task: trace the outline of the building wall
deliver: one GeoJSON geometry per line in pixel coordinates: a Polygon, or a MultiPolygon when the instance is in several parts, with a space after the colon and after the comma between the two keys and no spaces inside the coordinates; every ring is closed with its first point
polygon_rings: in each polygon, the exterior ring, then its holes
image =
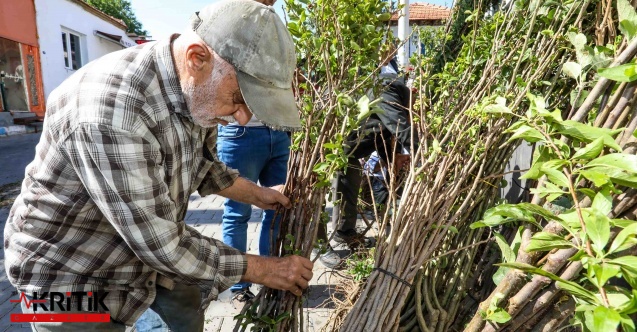
{"type": "Polygon", "coordinates": [[[38,46],[35,12],[33,0],[2,0],[0,3],[0,37],[33,46],[38,46]]]}
{"type": "MultiPolygon", "coordinates": [[[[417,35],[413,33],[413,25],[410,25],[408,31],[408,35],[412,37],[410,37],[410,41],[407,46],[408,56],[409,57],[416,53],[416,54],[423,51],[421,48],[419,39],[417,35]]],[[[443,26],[429,25],[424,26],[420,26],[420,28],[427,29],[438,29],[443,26]]],[[[390,28],[394,36],[397,37],[398,33],[398,26],[391,26],[390,28]]]]}
{"type": "Polygon", "coordinates": [[[80,36],[82,66],[104,55],[130,46],[134,46],[135,42],[126,36],[126,32],[119,26],[94,14],[72,0],[35,0],[36,18],[38,27],[45,96],[48,98],[49,94],[76,70],[66,68],[65,63],[62,39],[62,32],[65,30],[80,36]],[[115,35],[122,36],[122,46],[111,41],[95,35],[96,30],[115,35]]]}
{"type": "Polygon", "coordinates": [[[23,112],[31,111],[40,116],[44,116],[44,101],[37,33],[34,3],[33,0],[26,0],[4,1],[0,0],[0,71],[6,75],[2,81],[3,85],[0,107],[0,111],[23,112]]]}

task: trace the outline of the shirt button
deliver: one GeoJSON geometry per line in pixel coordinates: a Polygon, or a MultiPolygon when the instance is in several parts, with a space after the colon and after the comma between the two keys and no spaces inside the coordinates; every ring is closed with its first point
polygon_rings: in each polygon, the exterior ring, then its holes
{"type": "Polygon", "coordinates": [[[154,286],[152,285],[154,284],[153,281],[149,280],[150,281],[146,281],[148,282],[146,283],[148,287],[154,286]]]}

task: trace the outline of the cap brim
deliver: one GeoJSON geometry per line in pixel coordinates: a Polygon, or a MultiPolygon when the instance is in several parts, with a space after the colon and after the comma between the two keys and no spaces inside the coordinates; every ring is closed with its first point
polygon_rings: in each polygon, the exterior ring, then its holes
{"type": "Polygon", "coordinates": [[[237,79],[244,99],[249,109],[261,122],[275,130],[288,131],[295,131],[301,129],[301,124],[292,89],[292,86],[286,89],[280,88],[268,83],[263,82],[252,76],[239,71],[237,71],[237,79]]]}

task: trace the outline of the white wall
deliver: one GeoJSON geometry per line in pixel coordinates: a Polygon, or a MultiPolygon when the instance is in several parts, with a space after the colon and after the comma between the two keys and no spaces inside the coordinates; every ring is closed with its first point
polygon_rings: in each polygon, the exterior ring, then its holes
{"type": "MultiPolygon", "coordinates": [[[[408,52],[407,56],[409,59],[413,53],[417,53],[418,51],[417,42],[417,38],[412,35],[413,30],[412,25],[409,25],[409,27],[407,31],[407,35],[410,36],[411,41],[408,43],[407,48],[408,52]]],[[[390,28],[392,32],[392,33],[396,38],[398,35],[398,27],[396,26],[391,26],[390,28]]]]}
{"type": "MultiPolygon", "coordinates": [[[[410,37],[410,41],[408,44],[408,57],[411,57],[414,53],[419,54],[417,53],[422,52],[420,40],[418,34],[412,34],[414,25],[410,25],[407,32],[410,37]]],[[[443,26],[420,26],[419,29],[438,29],[443,28],[443,26]]],[[[397,30],[398,30],[397,26],[391,26],[390,28],[394,36],[397,36],[397,30]]]]}
{"type": "Polygon", "coordinates": [[[133,40],[126,36],[126,32],[116,25],[97,16],[70,0],[35,0],[36,18],[41,56],[41,60],[45,98],[61,83],[68,77],[73,74],[74,70],[65,67],[62,39],[63,28],[81,36],[82,61],[83,65],[104,55],[136,44],[133,40]],[[115,35],[123,36],[122,46],[95,35],[96,30],[115,35]]]}

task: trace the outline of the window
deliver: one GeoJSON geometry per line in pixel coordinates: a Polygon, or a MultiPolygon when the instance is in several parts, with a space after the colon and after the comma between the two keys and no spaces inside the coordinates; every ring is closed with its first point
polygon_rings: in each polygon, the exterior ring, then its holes
{"type": "Polygon", "coordinates": [[[72,33],[68,31],[62,31],[62,40],[65,64],[66,69],[78,70],[83,64],[82,61],[82,55],[81,38],[79,35],[72,33]]]}

